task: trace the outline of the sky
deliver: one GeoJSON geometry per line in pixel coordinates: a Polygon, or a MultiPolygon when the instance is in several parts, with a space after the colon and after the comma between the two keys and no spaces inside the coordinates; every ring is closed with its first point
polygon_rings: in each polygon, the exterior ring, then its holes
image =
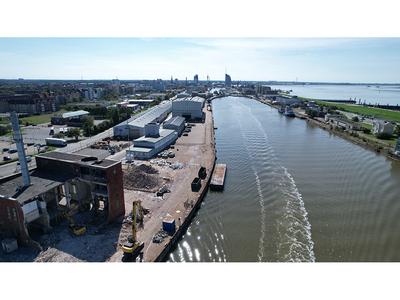
{"type": "Polygon", "coordinates": [[[201,0],[202,2],[189,2],[181,0],[141,2],[115,0],[106,6],[90,0],[70,0],[68,4],[45,0],[29,1],[5,1],[1,11],[10,11],[0,17],[0,79],[27,79],[104,80],[169,79],[190,80],[197,74],[200,80],[224,80],[225,72],[230,75],[233,81],[290,81],[325,82],[376,83],[400,83],[400,35],[397,12],[393,7],[393,0],[382,0],[378,3],[354,0],[337,0],[334,5],[324,2],[309,0],[298,1],[286,0],[271,2],[252,0],[235,3],[227,1],[201,0]]]}
{"type": "Polygon", "coordinates": [[[0,79],[67,79],[71,80],[110,79],[117,78],[121,80],[146,79],[150,80],[157,79],[170,80],[171,76],[180,80],[193,80],[194,75],[198,74],[200,80],[206,80],[208,75],[213,80],[224,80],[225,69],[233,80],[253,81],[267,81],[271,80],[286,81],[371,83],[400,83],[400,38],[321,38],[317,37],[299,38],[281,38],[277,37],[265,38],[240,38],[236,37],[220,38],[215,37],[209,38],[200,37],[144,38],[127,37],[123,38],[86,38],[52,37],[38,38],[2,37],[0,41],[0,79]]]}

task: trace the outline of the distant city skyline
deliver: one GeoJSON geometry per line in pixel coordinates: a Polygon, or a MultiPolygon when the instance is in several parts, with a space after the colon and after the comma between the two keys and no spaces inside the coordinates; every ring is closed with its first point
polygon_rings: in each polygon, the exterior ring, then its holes
{"type": "Polygon", "coordinates": [[[162,79],[166,81],[173,79],[192,81],[197,73],[199,81],[206,81],[209,75],[210,81],[225,81],[225,72],[230,75],[232,82],[241,81],[275,81],[374,83],[400,83],[400,38],[233,38],[81,38],[49,38],[0,38],[0,79],[37,79],[70,80],[111,80],[117,78],[121,80],[151,80],[162,79]]]}

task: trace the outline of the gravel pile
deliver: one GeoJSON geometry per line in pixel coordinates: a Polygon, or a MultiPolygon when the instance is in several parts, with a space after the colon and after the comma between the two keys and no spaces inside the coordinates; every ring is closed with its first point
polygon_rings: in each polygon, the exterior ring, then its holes
{"type": "Polygon", "coordinates": [[[142,164],[136,168],[132,169],[128,169],[123,171],[123,180],[124,188],[130,190],[142,190],[154,192],[158,189],[162,182],[157,175],[159,171],[149,165],[142,164]]]}

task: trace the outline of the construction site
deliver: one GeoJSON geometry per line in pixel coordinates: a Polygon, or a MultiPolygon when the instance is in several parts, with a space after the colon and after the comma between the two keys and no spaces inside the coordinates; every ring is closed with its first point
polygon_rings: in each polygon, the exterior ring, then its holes
{"type": "MultiPolygon", "coordinates": [[[[203,108],[204,114],[203,120],[190,120],[188,134],[182,135],[162,153],[148,160],[114,161],[112,155],[100,160],[79,154],[65,154],[49,153],[38,161],[38,167],[46,168],[45,160],[64,160],[66,165],[62,168],[69,169],[67,165],[80,166],[80,169],[72,170],[69,178],[62,179],[52,191],[54,207],[59,215],[55,218],[48,212],[51,221],[48,230],[37,230],[29,229],[29,237],[39,246],[35,247],[21,247],[10,253],[3,252],[0,258],[3,262],[146,262],[163,261],[176,242],[183,235],[207,190],[215,162],[214,132],[211,105],[203,108]],[[85,196],[68,197],[74,193],[85,196]],[[99,168],[104,164],[104,170],[99,168]]],[[[49,202],[44,195],[43,200],[49,202]]]]}

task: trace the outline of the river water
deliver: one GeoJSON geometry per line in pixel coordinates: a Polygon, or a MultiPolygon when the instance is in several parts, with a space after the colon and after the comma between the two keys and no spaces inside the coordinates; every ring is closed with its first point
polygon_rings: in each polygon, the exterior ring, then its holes
{"type": "Polygon", "coordinates": [[[400,164],[355,145],[297,118],[287,118],[269,106],[247,98],[225,97],[213,101],[214,124],[219,128],[215,132],[217,155],[217,162],[228,164],[224,192],[208,191],[200,208],[187,232],[166,260],[170,262],[281,262],[295,261],[318,262],[400,262],[400,164]]]}
{"type": "Polygon", "coordinates": [[[301,97],[324,100],[356,100],[356,103],[376,104],[385,105],[400,105],[400,85],[376,85],[370,84],[372,85],[272,85],[271,89],[280,89],[283,91],[293,91],[289,94],[301,97]]]}

